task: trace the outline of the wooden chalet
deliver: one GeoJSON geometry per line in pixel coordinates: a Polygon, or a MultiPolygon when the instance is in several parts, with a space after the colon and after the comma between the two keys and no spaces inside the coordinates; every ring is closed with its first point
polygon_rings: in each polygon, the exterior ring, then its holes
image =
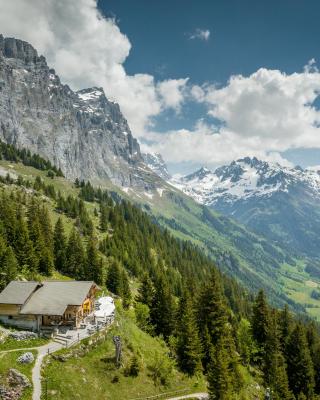
{"type": "Polygon", "coordinates": [[[92,281],[45,281],[40,283],[31,281],[11,281],[0,294],[0,322],[5,324],[35,331],[40,331],[41,327],[51,327],[64,325],[78,328],[85,317],[94,311],[95,299],[96,292],[100,288],[92,281]]]}

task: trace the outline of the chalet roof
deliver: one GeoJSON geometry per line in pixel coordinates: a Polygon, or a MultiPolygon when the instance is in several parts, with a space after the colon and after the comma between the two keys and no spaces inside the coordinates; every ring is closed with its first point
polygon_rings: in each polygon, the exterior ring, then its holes
{"type": "Polygon", "coordinates": [[[95,283],[92,281],[45,281],[39,289],[34,292],[34,293],[22,308],[19,314],[48,315],[63,315],[66,309],[70,305],[80,306],[86,298],[91,288],[95,283]]]}
{"type": "Polygon", "coordinates": [[[36,289],[39,283],[34,281],[11,281],[0,294],[0,304],[8,304],[23,305],[31,295],[36,289]]]}

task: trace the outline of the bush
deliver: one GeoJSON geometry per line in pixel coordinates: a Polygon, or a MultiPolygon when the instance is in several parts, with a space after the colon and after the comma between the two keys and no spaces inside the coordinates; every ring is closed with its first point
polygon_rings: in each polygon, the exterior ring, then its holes
{"type": "Polygon", "coordinates": [[[128,366],[125,370],[125,376],[129,376],[136,377],[139,375],[140,369],[140,363],[138,357],[135,355],[133,355],[128,366]]]}
{"type": "Polygon", "coordinates": [[[150,375],[153,380],[155,384],[168,385],[174,369],[174,364],[173,360],[169,359],[170,358],[164,356],[157,352],[154,355],[152,363],[148,366],[149,372],[150,370],[150,375]]]}
{"type": "Polygon", "coordinates": [[[120,375],[114,375],[111,381],[113,383],[118,383],[120,379],[119,376],[120,375]]]}
{"type": "Polygon", "coordinates": [[[152,330],[150,320],[150,311],[148,306],[142,303],[138,302],[135,306],[135,314],[136,322],[139,328],[144,331],[150,334],[152,330]]]}

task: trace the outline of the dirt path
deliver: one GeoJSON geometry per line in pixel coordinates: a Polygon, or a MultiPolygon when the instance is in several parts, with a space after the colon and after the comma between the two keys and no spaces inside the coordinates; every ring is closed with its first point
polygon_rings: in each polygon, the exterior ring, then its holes
{"type": "Polygon", "coordinates": [[[59,350],[65,347],[63,344],[52,342],[48,343],[48,344],[41,346],[37,348],[38,352],[38,355],[36,359],[34,367],[32,371],[33,393],[32,400],[40,400],[41,398],[41,389],[42,391],[41,382],[41,368],[42,362],[44,358],[47,354],[50,354],[59,350]]]}
{"type": "Polygon", "coordinates": [[[172,398],[166,399],[169,400],[181,400],[185,399],[196,398],[200,400],[208,400],[209,398],[208,394],[206,393],[193,393],[195,394],[186,395],[172,398]]]}
{"type": "Polygon", "coordinates": [[[37,350],[38,355],[36,357],[35,363],[32,372],[33,393],[32,400],[41,400],[41,367],[43,359],[47,354],[52,353],[64,347],[61,343],[52,342],[48,343],[48,344],[36,347],[20,348],[13,349],[1,351],[0,350],[0,354],[4,354],[13,352],[24,351],[37,350]]]}
{"type": "MultiPolygon", "coordinates": [[[[66,347],[66,345],[61,343],[51,341],[44,345],[36,347],[20,348],[13,349],[0,351],[0,355],[1,354],[20,351],[24,351],[37,350],[38,355],[36,357],[35,363],[32,372],[33,393],[32,400],[40,400],[42,387],[41,386],[41,368],[44,357],[49,354],[53,353],[61,349],[66,347]]],[[[67,340],[67,347],[70,347],[78,343],[82,340],[93,335],[96,332],[89,333],[88,330],[83,330],[78,332],[72,332],[73,336],[72,338],[67,340]]],[[[111,326],[109,325],[104,329],[107,329],[111,326]]]]}

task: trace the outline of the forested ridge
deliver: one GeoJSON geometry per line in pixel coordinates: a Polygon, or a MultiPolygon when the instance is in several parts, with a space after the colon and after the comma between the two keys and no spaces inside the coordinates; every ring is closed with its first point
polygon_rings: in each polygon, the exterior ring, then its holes
{"type": "MultiPolygon", "coordinates": [[[[38,163],[28,164],[45,171],[52,180],[49,184],[39,177],[30,181],[20,175],[17,180],[9,175],[0,179],[0,289],[13,279],[43,279],[57,271],[71,278],[93,280],[122,298],[124,308],[134,307],[138,326],[149,334],[162,336],[170,347],[171,355],[183,373],[190,375],[204,372],[207,377],[209,393],[212,399],[247,399],[242,391],[244,368],[261,379],[265,387],[271,388],[273,399],[320,399],[320,339],[318,326],[314,321],[302,322],[287,309],[277,310],[269,306],[262,290],[255,296],[248,293],[231,278],[220,273],[211,260],[190,243],[177,240],[167,231],[161,228],[141,209],[112,193],[95,188],[89,183],[77,181],[73,184],[79,195],[63,194],[56,190],[55,181],[61,173],[51,165],[46,166],[45,161],[30,154],[26,159],[36,159],[38,163]],[[132,282],[138,283],[138,291],[133,291],[132,282]]],[[[0,149],[1,157],[12,161],[22,161],[21,151],[2,143],[0,149]]]]}

